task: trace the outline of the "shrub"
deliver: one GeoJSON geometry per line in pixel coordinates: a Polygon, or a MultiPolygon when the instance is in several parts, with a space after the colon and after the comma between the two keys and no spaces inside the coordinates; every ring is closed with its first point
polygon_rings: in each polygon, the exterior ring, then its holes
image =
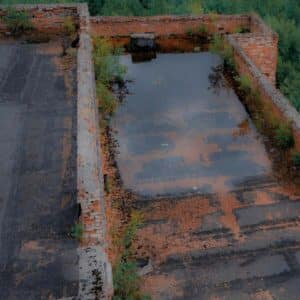
{"type": "Polygon", "coordinates": [[[113,298],[115,300],[120,299],[139,299],[138,296],[140,292],[139,290],[140,280],[139,276],[137,272],[137,267],[136,263],[127,260],[122,258],[117,264],[115,268],[114,266],[113,272],[114,288],[115,294],[113,298]]]}
{"type": "Polygon", "coordinates": [[[239,89],[246,94],[250,94],[252,89],[251,86],[251,82],[250,78],[246,75],[243,75],[235,77],[236,82],[237,81],[239,85],[239,89]]]}
{"type": "Polygon", "coordinates": [[[65,17],[63,23],[63,28],[64,34],[69,35],[71,35],[75,33],[76,31],[76,27],[72,19],[72,17],[65,17]]]}
{"type": "Polygon", "coordinates": [[[223,37],[219,34],[215,34],[213,37],[209,47],[209,51],[216,54],[220,55],[223,59],[224,61],[224,65],[230,69],[234,69],[234,66],[233,51],[230,45],[225,44],[223,37]]]}
{"type": "Polygon", "coordinates": [[[275,130],[275,137],[274,135],[275,142],[277,146],[283,149],[287,149],[293,147],[295,142],[294,139],[293,133],[291,127],[288,125],[283,123],[279,125],[280,126],[276,129],[275,130]]]}
{"type": "Polygon", "coordinates": [[[292,155],[292,159],[293,163],[296,167],[300,167],[300,153],[298,152],[293,152],[292,155]]]}
{"type": "Polygon", "coordinates": [[[224,44],[224,42],[222,36],[218,34],[214,34],[211,42],[209,47],[209,51],[216,54],[219,54],[223,52],[224,44]]]}
{"type": "Polygon", "coordinates": [[[123,246],[127,249],[131,247],[131,244],[134,239],[135,239],[137,231],[142,224],[143,222],[143,218],[140,212],[132,212],[131,215],[130,220],[125,229],[123,237],[123,246]]]}
{"type": "Polygon", "coordinates": [[[105,39],[97,38],[94,42],[94,51],[93,55],[95,70],[96,80],[100,80],[106,87],[110,83],[114,81],[122,81],[126,72],[126,67],[120,64],[119,57],[122,53],[122,49],[113,49],[112,45],[105,39]]]}
{"type": "Polygon", "coordinates": [[[83,225],[79,223],[75,223],[72,228],[71,231],[71,236],[76,239],[79,240],[81,240],[83,233],[83,225]]]}
{"type": "Polygon", "coordinates": [[[3,20],[7,27],[13,35],[18,35],[30,30],[34,28],[31,22],[30,18],[26,12],[24,11],[17,10],[14,8],[8,8],[6,16],[3,16],[2,19],[3,20]]]}
{"type": "Polygon", "coordinates": [[[113,282],[115,294],[113,298],[115,300],[127,299],[144,300],[151,298],[142,294],[140,290],[140,286],[141,280],[138,271],[137,265],[132,257],[131,250],[132,242],[136,237],[136,233],[138,229],[142,224],[142,215],[137,212],[132,212],[131,214],[129,223],[126,226],[120,241],[123,248],[123,252],[119,260],[113,269],[113,282]]]}
{"type": "Polygon", "coordinates": [[[126,67],[120,64],[119,57],[123,50],[119,49],[114,49],[110,43],[104,39],[98,38],[94,40],[94,49],[93,56],[95,72],[96,82],[96,90],[99,103],[99,108],[101,112],[105,115],[111,115],[115,110],[117,106],[117,100],[114,96],[111,90],[111,86],[113,82],[120,82],[124,81],[124,76],[126,72],[126,67]]]}
{"type": "Polygon", "coordinates": [[[117,106],[117,101],[115,97],[111,91],[100,81],[97,81],[96,86],[96,90],[98,101],[99,108],[100,112],[104,114],[105,115],[112,115],[115,110],[117,106]]]}

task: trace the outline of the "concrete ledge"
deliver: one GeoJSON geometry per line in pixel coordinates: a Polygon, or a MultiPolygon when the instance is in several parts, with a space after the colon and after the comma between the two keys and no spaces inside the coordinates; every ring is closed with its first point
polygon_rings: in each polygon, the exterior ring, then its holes
{"type": "Polygon", "coordinates": [[[78,110],[77,114],[78,130],[78,134],[77,138],[78,148],[77,162],[78,202],[81,204],[82,214],[81,218],[84,225],[83,237],[81,246],[78,251],[80,268],[79,275],[79,299],[110,299],[113,291],[111,266],[105,252],[105,231],[106,227],[103,182],[103,178],[101,168],[100,153],[98,108],[96,103],[95,82],[95,78],[92,57],[93,46],[89,33],[89,19],[87,7],[80,5],[79,10],[81,27],[80,40],[80,46],[78,52],[78,110]]]}

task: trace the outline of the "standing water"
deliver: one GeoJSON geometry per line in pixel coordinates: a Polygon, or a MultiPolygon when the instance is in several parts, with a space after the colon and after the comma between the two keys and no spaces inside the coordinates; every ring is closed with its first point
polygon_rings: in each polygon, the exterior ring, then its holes
{"type": "Polygon", "coordinates": [[[155,60],[133,63],[130,55],[122,56],[121,61],[128,69],[127,75],[129,94],[119,107],[113,119],[112,124],[119,146],[119,153],[117,160],[124,186],[140,194],[149,196],[182,194],[189,193],[208,193],[217,192],[221,189],[231,190],[249,179],[267,175],[270,171],[270,163],[264,148],[246,111],[231,87],[227,83],[220,70],[221,59],[216,55],[206,52],[200,53],[168,54],[158,54],[155,60]]]}

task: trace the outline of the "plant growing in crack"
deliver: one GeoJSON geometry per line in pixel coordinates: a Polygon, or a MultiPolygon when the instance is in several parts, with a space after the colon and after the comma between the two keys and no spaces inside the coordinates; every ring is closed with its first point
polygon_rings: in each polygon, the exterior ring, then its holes
{"type": "Polygon", "coordinates": [[[82,224],[77,222],[77,223],[74,224],[71,229],[71,237],[73,237],[73,238],[78,240],[79,242],[82,238],[83,234],[83,226],[82,224]]]}
{"type": "Polygon", "coordinates": [[[119,48],[115,49],[112,46],[107,40],[99,38],[95,38],[94,41],[94,49],[93,56],[95,73],[96,81],[96,89],[98,101],[99,109],[104,117],[112,115],[116,108],[118,103],[117,99],[114,95],[112,89],[113,84],[116,83],[121,87],[124,83],[124,77],[127,71],[126,67],[121,64],[119,58],[122,53],[122,49],[119,48]]]}
{"type": "Polygon", "coordinates": [[[152,299],[147,295],[143,294],[140,290],[141,279],[138,273],[138,268],[134,257],[132,253],[132,244],[136,237],[137,231],[142,225],[143,221],[143,217],[141,213],[134,211],[130,214],[130,219],[125,228],[121,236],[118,241],[122,250],[120,257],[113,269],[113,281],[115,293],[113,300],[133,299],[138,300],[145,300],[152,299]]]}

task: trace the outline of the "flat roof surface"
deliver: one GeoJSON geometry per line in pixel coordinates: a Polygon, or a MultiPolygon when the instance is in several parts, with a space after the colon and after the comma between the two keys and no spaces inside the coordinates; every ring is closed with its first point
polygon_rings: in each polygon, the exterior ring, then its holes
{"type": "Polygon", "coordinates": [[[61,52],[60,45],[56,43],[33,45],[1,41],[0,46],[0,214],[0,299],[55,299],[78,295],[78,275],[77,242],[70,237],[70,229],[76,218],[76,66],[66,64],[60,56],[61,52]]]}

